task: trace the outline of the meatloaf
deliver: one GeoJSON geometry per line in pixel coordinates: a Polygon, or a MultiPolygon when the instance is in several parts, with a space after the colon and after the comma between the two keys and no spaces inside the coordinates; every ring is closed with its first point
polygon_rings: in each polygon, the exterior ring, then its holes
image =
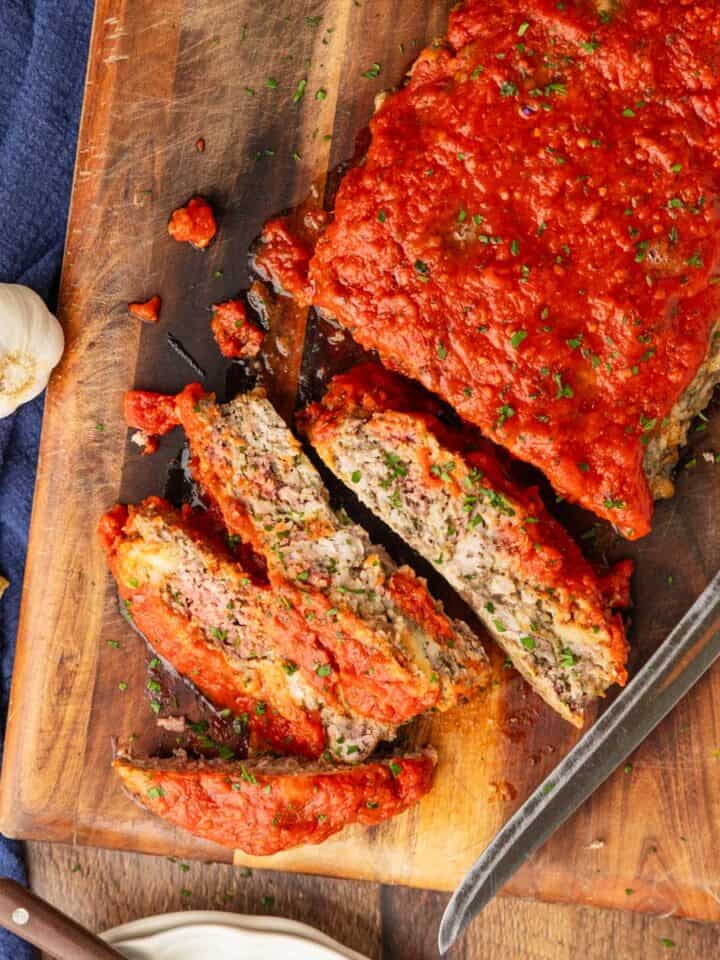
{"type": "Polygon", "coordinates": [[[294,257],[277,221],[270,225],[258,261],[277,270],[280,283],[338,319],[362,345],[377,350],[385,364],[420,381],[514,455],[541,468],[559,493],[612,522],[627,538],[639,538],[650,530],[653,498],[672,494],[670,473],[693,416],[707,403],[720,370],[716,321],[720,313],[718,199],[720,184],[720,16],[712,0],[626,0],[613,4],[525,0],[467,0],[451,12],[447,37],[421,53],[404,88],[385,98],[371,123],[372,139],[364,161],[346,174],[337,194],[333,219],[309,257],[304,240],[294,257]],[[283,256],[272,257],[273,245],[281,243],[283,256]]]}
{"type": "Polygon", "coordinates": [[[372,545],[365,531],[345,515],[332,511],[323,482],[298,442],[260,390],[245,394],[221,407],[195,383],[177,397],[177,411],[190,443],[193,471],[212,502],[216,504],[230,533],[248,541],[267,562],[269,580],[282,602],[304,619],[324,650],[352,711],[383,724],[400,724],[431,708],[446,709],[476,694],[487,684],[489,666],[481,642],[463,622],[450,620],[429,593],[425,583],[406,567],[397,568],[383,549],[372,545]]]}
{"type": "Polygon", "coordinates": [[[259,582],[215,539],[210,537],[188,511],[182,514],[160,499],[152,496],[136,507],[117,508],[105,517],[101,525],[111,568],[122,596],[135,623],[159,655],[196,686],[215,706],[243,717],[248,725],[253,749],[316,757],[328,750],[350,763],[366,758],[381,739],[394,739],[396,729],[349,709],[337,672],[308,622],[266,583],[259,582]]]}
{"type": "Polygon", "coordinates": [[[130,793],[143,805],[162,818],[202,838],[261,857],[304,843],[320,843],[349,824],[375,825],[394,816],[418,802],[431,788],[436,758],[432,749],[414,754],[398,755],[347,768],[292,759],[263,759],[243,762],[189,761],[185,758],[140,761],[121,756],[114,761],[114,769],[130,793]]]}
{"type": "Polygon", "coordinates": [[[522,489],[507,476],[490,444],[470,431],[447,428],[436,416],[438,404],[411,384],[377,366],[365,365],[333,380],[322,402],[305,410],[300,423],[325,463],[368,506],[438,570],[475,611],[520,672],[549,705],[580,727],[586,706],[614,683],[625,684],[627,648],[622,620],[611,609],[613,602],[626,600],[630,564],[624,563],[604,581],[596,574],[564,529],[548,512],[535,489],[522,489]]]}

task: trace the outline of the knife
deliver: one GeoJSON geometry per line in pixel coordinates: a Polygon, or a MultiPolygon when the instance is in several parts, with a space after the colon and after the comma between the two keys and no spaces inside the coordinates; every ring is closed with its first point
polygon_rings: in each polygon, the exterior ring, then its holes
{"type": "Polygon", "coordinates": [[[695,602],[648,661],[588,732],[505,824],[465,876],[451,898],[441,921],[438,938],[439,954],[443,957],[471,920],[508,881],[530,855],[546,841],[640,744],[709,668],[720,654],[720,575],[719,571],[695,602]]]}

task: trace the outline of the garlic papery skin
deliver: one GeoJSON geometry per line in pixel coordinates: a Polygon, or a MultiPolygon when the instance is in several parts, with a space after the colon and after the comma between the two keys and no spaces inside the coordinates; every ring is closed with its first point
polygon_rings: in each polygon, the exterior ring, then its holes
{"type": "Polygon", "coordinates": [[[22,285],[0,283],[0,419],[9,415],[20,405],[32,399],[42,391],[47,384],[50,374],[61,358],[64,348],[64,335],[60,323],[48,309],[43,300],[31,289],[22,285]]]}

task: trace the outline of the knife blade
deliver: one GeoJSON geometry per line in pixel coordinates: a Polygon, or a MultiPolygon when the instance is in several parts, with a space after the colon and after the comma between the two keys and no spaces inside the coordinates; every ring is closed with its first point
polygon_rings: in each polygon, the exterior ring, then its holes
{"type": "Polygon", "coordinates": [[[719,571],[695,602],[628,685],[577,744],[504,825],[465,876],[448,903],[440,925],[438,940],[440,955],[444,956],[471,920],[507,882],[530,855],[547,840],[641,743],[709,668],[720,654],[720,575],[719,571]]]}

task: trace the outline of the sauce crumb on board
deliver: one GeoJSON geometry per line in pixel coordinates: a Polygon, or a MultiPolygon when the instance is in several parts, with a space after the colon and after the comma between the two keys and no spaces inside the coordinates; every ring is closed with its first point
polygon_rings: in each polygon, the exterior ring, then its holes
{"type": "Polygon", "coordinates": [[[171,237],[178,242],[187,242],[197,249],[203,250],[207,248],[217,233],[217,226],[212,208],[206,200],[198,195],[188,201],[187,205],[174,210],[168,224],[168,232],[171,237]]]}
{"type": "Polygon", "coordinates": [[[161,304],[161,299],[158,295],[154,295],[146,301],[142,302],[132,302],[128,304],[128,312],[133,316],[147,323],[158,323],[161,304]]]}

